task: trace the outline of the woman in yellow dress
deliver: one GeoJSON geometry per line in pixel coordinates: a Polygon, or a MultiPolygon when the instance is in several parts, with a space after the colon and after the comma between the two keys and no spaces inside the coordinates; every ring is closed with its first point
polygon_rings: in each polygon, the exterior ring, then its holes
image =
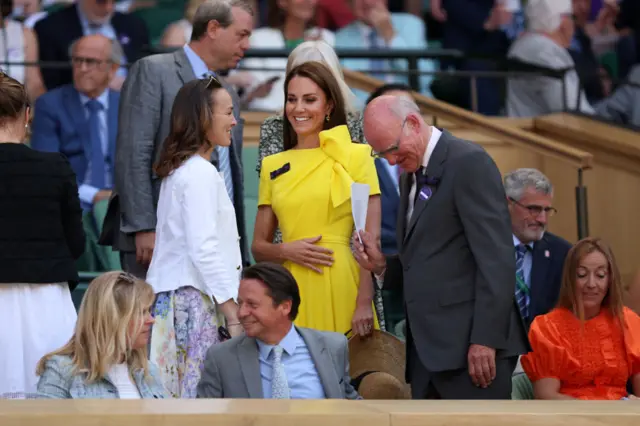
{"type": "Polygon", "coordinates": [[[297,326],[344,333],[351,329],[356,335],[367,336],[377,324],[372,308],[373,286],[371,275],[359,267],[351,252],[350,241],[354,225],[351,206],[351,186],[353,182],[368,184],[370,188],[366,225],[366,230],[372,232],[378,237],[380,233],[380,191],[374,162],[369,145],[353,144],[346,123],[344,103],[339,86],[330,70],[321,62],[307,62],[291,70],[285,81],[285,102],[284,151],[264,158],[261,169],[258,208],[252,247],[253,256],[258,261],[269,261],[282,263],[292,272],[299,286],[302,301],[296,321],[297,326]],[[283,244],[273,244],[273,236],[277,225],[282,230],[283,244]]]}

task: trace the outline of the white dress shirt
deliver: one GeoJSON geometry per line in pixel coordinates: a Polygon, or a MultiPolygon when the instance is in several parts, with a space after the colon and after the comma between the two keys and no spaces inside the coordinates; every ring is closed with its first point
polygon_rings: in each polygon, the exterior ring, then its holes
{"type": "Polygon", "coordinates": [[[214,301],[220,304],[237,297],[242,262],[241,257],[235,211],[226,190],[224,180],[214,166],[199,155],[194,155],[162,181],[158,204],[155,248],[146,279],[153,287],[156,293],[171,291],[186,286],[191,286],[212,297],[214,301]]]}
{"type": "Polygon", "coordinates": [[[116,364],[111,366],[108,372],[108,376],[112,383],[117,388],[119,399],[141,399],[140,393],[137,387],[133,381],[129,372],[129,368],[127,364],[121,363],[123,364],[116,364]]]}
{"type": "MultiPolygon", "coordinates": [[[[442,135],[441,131],[435,127],[431,126],[431,135],[422,162],[422,166],[427,170],[428,163],[437,143],[442,135]]],[[[409,177],[412,181],[412,183],[409,195],[407,213],[406,219],[408,224],[410,221],[413,212],[414,206],[414,201],[417,188],[416,187],[416,180],[414,174],[410,174],[409,177]]]]}

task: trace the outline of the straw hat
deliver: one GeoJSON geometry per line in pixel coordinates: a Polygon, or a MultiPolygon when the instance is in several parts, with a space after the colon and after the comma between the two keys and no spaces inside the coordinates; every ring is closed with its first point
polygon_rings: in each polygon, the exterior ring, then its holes
{"type": "Polygon", "coordinates": [[[354,385],[357,385],[358,392],[365,399],[410,399],[410,389],[405,380],[405,344],[400,340],[388,332],[374,330],[372,335],[366,339],[354,336],[349,339],[350,374],[354,385]]]}

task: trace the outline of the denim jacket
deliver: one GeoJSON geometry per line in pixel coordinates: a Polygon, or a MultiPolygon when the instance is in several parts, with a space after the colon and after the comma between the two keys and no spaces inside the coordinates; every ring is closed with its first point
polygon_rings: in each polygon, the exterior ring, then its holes
{"type": "MultiPolygon", "coordinates": [[[[93,383],[86,383],[86,373],[74,373],[71,358],[67,356],[56,356],[51,357],[46,363],[45,369],[39,380],[37,387],[38,396],[42,398],[65,399],[119,399],[118,389],[110,380],[108,376],[93,383]]],[[[133,375],[134,382],[137,387],[142,399],[155,399],[170,398],[162,383],[157,368],[149,363],[149,377],[145,378],[143,370],[136,370],[133,375]]]]}

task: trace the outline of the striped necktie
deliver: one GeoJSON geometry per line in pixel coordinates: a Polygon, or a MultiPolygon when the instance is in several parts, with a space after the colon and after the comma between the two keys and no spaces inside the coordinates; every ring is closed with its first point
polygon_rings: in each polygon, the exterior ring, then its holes
{"type": "Polygon", "coordinates": [[[516,248],[516,285],[515,294],[517,303],[521,314],[524,320],[528,321],[529,316],[530,292],[529,288],[526,283],[524,272],[524,262],[525,256],[529,248],[529,246],[520,243],[516,248]]]}
{"type": "Polygon", "coordinates": [[[283,349],[281,346],[275,346],[272,350],[273,359],[272,368],[272,380],[271,384],[272,386],[271,399],[290,399],[290,391],[286,375],[282,361],[283,349]]]}

